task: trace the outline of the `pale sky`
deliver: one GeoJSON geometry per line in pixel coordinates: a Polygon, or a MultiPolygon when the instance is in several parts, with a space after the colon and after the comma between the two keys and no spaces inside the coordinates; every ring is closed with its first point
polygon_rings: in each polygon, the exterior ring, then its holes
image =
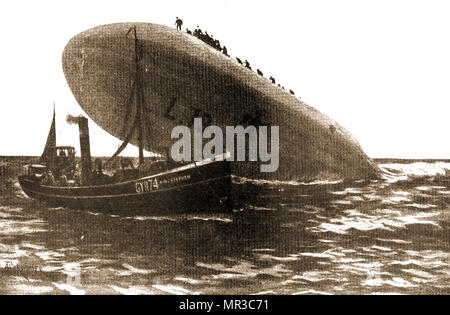
{"type": "MultiPolygon", "coordinates": [[[[66,114],[83,114],[66,83],[61,66],[61,56],[66,43],[76,34],[99,25],[118,22],[149,22],[173,26],[176,15],[183,19],[187,28],[194,29],[198,25],[226,45],[230,54],[249,60],[254,69],[259,68],[268,76],[272,75],[287,88],[292,89],[307,103],[333,118],[353,134],[370,157],[415,158],[450,158],[450,147],[446,141],[450,131],[450,2],[433,0],[366,0],[254,1],[212,0],[198,1],[109,0],[41,1],[2,1],[0,13],[1,50],[0,69],[1,94],[0,127],[0,155],[40,155],[44,147],[52,115],[52,103],[56,101],[57,117],[57,145],[79,145],[77,126],[68,126],[65,121],[66,114]]],[[[112,155],[120,143],[90,121],[92,155],[112,155]]],[[[138,150],[132,147],[125,152],[136,156],[138,150]]]]}

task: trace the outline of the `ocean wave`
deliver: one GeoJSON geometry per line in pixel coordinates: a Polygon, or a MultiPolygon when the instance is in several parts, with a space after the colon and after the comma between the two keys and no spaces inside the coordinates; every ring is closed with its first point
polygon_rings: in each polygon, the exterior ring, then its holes
{"type": "Polygon", "coordinates": [[[46,294],[50,293],[55,290],[54,289],[53,287],[47,286],[32,285],[22,284],[12,285],[12,291],[17,293],[18,294],[30,294],[34,295],[41,294],[46,294]]]}
{"type": "Polygon", "coordinates": [[[310,289],[310,290],[301,291],[293,293],[292,295],[332,295],[332,293],[310,289]]]}
{"type": "Polygon", "coordinates": [[[243,177],[232,176],[232,180],[234,184],[245,184],[249,183],[258,186],[306,186],[329,185],[334,185],[338,184],[343,183],[343,180],[320,180],[309,182],[300,182],[292,180],[292,181],[269,180],[257,179],[251,179],[243,177]]]}
{"type": "Polygon", "coordinates": [[[124,295],[153,295],[156,293],[155,291],[143,286],[131,286],[127,288],[121,287],[114,285],[110,285],[109,287],[117,293],[124,295]]]}
{"type": "Polygon", "coordinates": [[[246,261],[242,261],[237,264],[233,266],[229,267],[222,264],[210,264],[198,262],[196,265],[202,268],[211,269],[220,272],[220,273],[210,276],[214,279],[220,279],[253,278],[259,275],[269,275],[275,277],[282,277],[286,274],[292,273],[292,270],[286,269],[284,265],[280,264],[275,265],[271,267],[265,268],[258,268],[253,264],[246,261]]]}
{"type": "Polygon", "coordinates": [[[429,163],[423,162],[417,162],[413,163],[402,163],[380,164],[378,165],[383,172],[384,179],[390,182],[402,180],[407,180],[411,178],[424,177],[434,177],[439,176],[450,177],[450,163],[442,162],[429,163]]]}
{"type": "Polygon", "coordinates": [[[154,288],[160,291],[165,294],[180,295],[198,295],[201,293],[199,292],[193,292],[184,288],[178,286],[172,285],[153,285],[153,289],[154,288]]]}

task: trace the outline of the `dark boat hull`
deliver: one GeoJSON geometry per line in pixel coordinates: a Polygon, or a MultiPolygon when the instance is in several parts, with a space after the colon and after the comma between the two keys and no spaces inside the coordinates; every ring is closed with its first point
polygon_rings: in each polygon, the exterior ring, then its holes
{"type": "Polygon", "coordinates": [[[127,213],[136,212],[150,214],[178,213],[195,211],[202,212],[232,211],[232,192],[230,163],[226,161],[214,161],[206,164],[182,167],[173,171],[115,184],[79,187],[64,187],[43,185],[29,176],[19,176],[19,182],[24,192],[30,197],[44,202],[50,206],[67,207],[75,209],[96,210],[118,213],[127,213]]]}

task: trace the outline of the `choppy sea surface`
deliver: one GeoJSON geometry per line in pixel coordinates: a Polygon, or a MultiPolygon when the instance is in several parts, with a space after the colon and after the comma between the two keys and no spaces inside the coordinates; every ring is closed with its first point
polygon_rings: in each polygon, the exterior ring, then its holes
{"type": "Polygon", "coordinates": [[[305,184],[293,182],[250,182],[238,179],[243,191],[258,185],[265,191],[257,201],[232,214],[191,214],[168,216],[123,216],[48,207],[25,196],[16,180],[21,168],[19,161],[7,161],[0,167],[0,294],[297,294],[450,294],[450,162],[408,162],[379,164],[384,172],[383,180],[357,183],[326,182],[305,184]]]}

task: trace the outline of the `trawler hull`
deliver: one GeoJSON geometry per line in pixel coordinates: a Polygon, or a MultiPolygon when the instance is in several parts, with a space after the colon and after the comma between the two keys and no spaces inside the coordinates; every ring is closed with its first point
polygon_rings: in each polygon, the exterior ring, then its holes
{"type": "Polygon", "coordinates": [[[123,212],[128,214],[134,211],[150,214],[177,213],[197,211],[204,212],[231,211],[233,206],[232,199],[230,164],[226,161],[217,161],[206,164],[190,167],[183,167],[173,171],[114,184],[79,187],[65,187],[44,185],[31,176],[19,176],[19,182],[26,195],[54,207],[66,207],[74,209],[97,210],[118,213],[123,212]]]}

